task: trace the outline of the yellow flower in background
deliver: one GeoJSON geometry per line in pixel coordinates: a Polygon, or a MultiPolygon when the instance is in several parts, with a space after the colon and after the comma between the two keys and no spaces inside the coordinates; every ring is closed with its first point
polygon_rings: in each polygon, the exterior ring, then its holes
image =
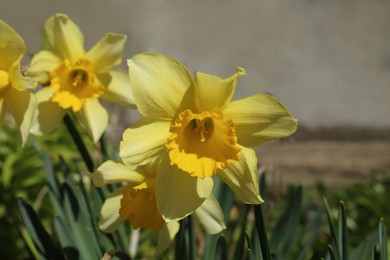
{"type": "Polygon", "coordinates": [[[120,63],[126,39],[125,35],[110,33],[106,34],[96,45],[86,52],[83,45],[84,41],[82,33],[76,24],[64,14],[58,14],[49,18],[45,24],[46,37],[49,49],[38,52],[33,58],[27,74],[44,86],[36,94],[38,102],[38,112],[35,125],[31,131],[35,134],[43,134],[52,131],[58,124],[68,110],[72,110],[85,127],[94,142],[98,140],[108,125],[109,117],[107,111],[99,102],[99,98],[126,106],[135,107],[129,84],[128,75],[123,71],[115,71],[111,68],[120,63]]]}
{"type": "Polygon", "coordinates": [[[3,123],[6,110],[7,110],[11,113],[20,132],[21,138],[23,144],[26,142],[36,108],[36,101],[34,95],[27,90],[35,88],[35,85],[32,80],[23,76],[20,71],[20,63],[26,48],[23,39],[7,24],[0,20],[0,125],[3,123]]]}
{"type": "MultiPolygon", "coordinates": [[[[102,207],[99,222],[100,229],[105,232],[114,232],[120,224],[127,220],[131,223],[134,228],[149,228],[158,233],[158,242],[156,254],[160,254],[163,251],[168,248],[179,229],[179,223],[176,221],[166,223],[157,208],[156,195],[156,173],[160,158],[155,157],[147,164],[133,169],[120,162],[108,161],[104,162],[91,176],[94,184],[98,187],[114,183],[126,183],[126,185],[115,190],[108,196],[102,207]]],[[[225,228],[222,210],[213,195],[210,195],[198,209],[194,213],[195,218],[200,222],[208,234],[217,234],[225,228]]]]}
{"type": "Polygon", "coordinates": [[[238,68],[235,74],[225,79],[199,72],[194,79],[185,66],[176,60],[157,53],[141,53],[128,60],[130,83],[136,104],[141,114],[145,117],[124,132],[120,148],[120,155],[124,163],[133,167],[146,164],[156,156],[162,157],[156,176],[156,188],[157,208],[166,221],[177,220],[186,216],[199,207],[209,195],[213,187],[212,176],[217,176],[234,190],[239,199],[246,203],[258,204],[263,202],[259,194],[258,184],[257,158],[254,150],[249,148],[273,139],[289,136],[296,131],[297,120],[291,116],[284,106],[272,96],[265,94],[257,94],[241,100],[231,101],[237,84],[238,77],[245,74],[243,68],[238,68]]]}

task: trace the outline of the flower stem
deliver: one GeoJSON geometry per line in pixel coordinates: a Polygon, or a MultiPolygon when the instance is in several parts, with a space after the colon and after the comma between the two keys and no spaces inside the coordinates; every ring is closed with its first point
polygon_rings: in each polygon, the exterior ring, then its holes
{"type": "Polygon", "coordinates": [[[67,129],[71,135],[73,140],[83,159],[86,165],[89,172],[93,172],[94,170],[94,165],[89,153],[81,137],[74,124],[72,120],[68,114],[66,114],[63,119],[64,124],[65,124],[67,129]]]}

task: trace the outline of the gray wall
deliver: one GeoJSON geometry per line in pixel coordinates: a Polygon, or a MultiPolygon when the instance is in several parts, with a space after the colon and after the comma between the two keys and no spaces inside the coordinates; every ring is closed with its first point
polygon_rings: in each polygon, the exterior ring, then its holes
{"type": "Polygon", "coordinates": [[[258,92],[270,92],[283,101],[301,124],[310,127],[321,127],[346,126],[384,128],[390,127],[390,1],[382,0],[206,0],[43,0],[0,0],[0,17],[21,34],[32,52],[38,51],[40,47],[40,33],[46,18],[58,12],[66,13],[79,25],[85,36],[86,44],[88,48],[110,30],[129,35],[124,58],[129,58],[140,51],[158,51],[181,60],[192,71],[199,70],[225,77],[234,72],[236,66],[243,66],[248,74],[240,79],[236,97],[240,98],[258,92]]]}

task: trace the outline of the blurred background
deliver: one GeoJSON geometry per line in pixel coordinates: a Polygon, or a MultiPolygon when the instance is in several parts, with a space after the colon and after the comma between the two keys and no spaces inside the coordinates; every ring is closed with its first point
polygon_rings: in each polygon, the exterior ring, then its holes
{"type": "MultiPolygon", "coordinates": [[[[246,69],[247,75],[240,78],[235,98],[241,98],[259,92],[267,92],[279,98],[299,121],[299,131],[287,140],[266,144],[258,149],[260,163],[271,173],[268,181],[278,187],[291,182],[298,182],[309,186],[321,183],[330,187],[344,185],[356,180],[368,180],[377,172],[387,169],[390,165],[390,2],[382,0],[298,0],[294,1],[280,0],[246,0],[241,2],[230,0],[204,0],[190,1],[168,0],[23,0],[13,1],[1,0],[0,18],[10,25],[24,38],[31,54],[41,49],[43,25],[46,19],[59,12],[69,15],[84,33],[87,50],[107,32],[116,32],[128,35],[122,68],[126,69],[125,60],[139,52],[156,51],[176,58],[184,63],[193,72],[198,70],[223,77],[230,76],[238,65],[246,69]]],[[[122,131],[139,117],[136,113],[113,107],[121,116],[111,118],[114,124],[108,133],[114,142],[120,142],[122,131]]]]}

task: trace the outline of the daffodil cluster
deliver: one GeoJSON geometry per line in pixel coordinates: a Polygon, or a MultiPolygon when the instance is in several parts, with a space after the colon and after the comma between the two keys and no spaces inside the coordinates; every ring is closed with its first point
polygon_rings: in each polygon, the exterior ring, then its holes
{"type": "Polygon", "coordinates": [[[127,183],[126,187],[115,190],[109,199],[116,203],[106,202],[101,213],[100,225],[103,230],[110,231],[126,218],[136,227],[149,227],[158,232],[174,226],[176,222],[194,213],[206,227],[206,231],[210,233],[220,232],[224,227],[221,209],[212,194],[215,176],[220,179],[233,189],[239,199],[245,203],[258,204],[264,202],[259,194],[258,183],[257,157],[252,147],[273,139],[289,136],[296,130],[297,121],[278,100],[267,94],[257,94],[241,100],[232,101],[239,77],[245,74],[244,69],[239,67],[233,75],[225,79],[199,72],[193,77],[186,67],[176,60],[157,53],[140,53],[128,61],[130,85],[138,110],[144,117],[124,132],[120,147],[120,162],[106,161],[91,175],[96,186],[100,186],[110,183],[127,183]]]}
{"type": "Polygon", "coordinates": [[[45,37],[47,44],[47,48],[35,54],[29,65],[21,70],[20,63],[26,48],[24,41],[11,27],[0,20],[0,125],[4,120],[6,109],[11,113],[20,132],[22,143],[25,143],[30,132],[39,135],[48,133],[56,127],[68,111],[72,111],[84,126],[91,139],[96,142],[108,126],[109,118],[107,111],[100,103],[99,98],[132,108],[136,107],[130,89],[128,76],[125,71],[111,69],[121,62],[123,49],[126,42],[126,36],[121,34],[108,33],[88,51],[84,51],[83,40],[83,35],[77,25],[67,16],[63,14],[58,14],[49,18],[45,24],[45,37]]]}

